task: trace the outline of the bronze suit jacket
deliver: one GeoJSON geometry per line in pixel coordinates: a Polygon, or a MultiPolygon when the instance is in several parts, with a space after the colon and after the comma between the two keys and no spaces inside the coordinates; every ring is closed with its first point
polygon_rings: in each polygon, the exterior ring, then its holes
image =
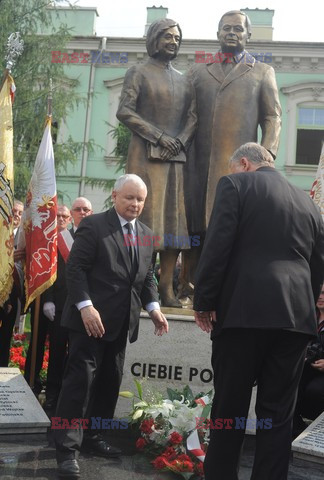
{"type": "Polygon", "coordinates": [[[185,169],[185,194],[189,229],[191,233],[197,233],[204,232],[208,224],[214,200],[217,184],[220,177],[229,173],[228,166],[228,161],[233,152],[245,142],[257,142],[257,133],[259,124],[262,130],[261,144],[275,156],[278,148],[281,125],[281,110],[274,70],[270,65],[256,61],[247,51],[239,63],[235,65],[225,77],[221,63],[197,64],[188,72],[196,92],[198,127],[185,169]]]}

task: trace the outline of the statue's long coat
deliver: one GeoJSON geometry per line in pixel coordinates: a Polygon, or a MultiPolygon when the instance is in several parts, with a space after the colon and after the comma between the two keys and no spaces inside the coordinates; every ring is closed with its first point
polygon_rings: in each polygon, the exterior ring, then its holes
{"type": "Polygon", "coordinates": [[[200,233],[205,231],[209,220],[214,201],[217,183],[220,177],[229,173],[228,161],[232,154],[238,147],[247,142],[256,142],[258,138],[258,125],[262,131],[262,137],[260,143],[275,156],[278,148],[281,125],[281,110],[274,70],[270,65],[256,61],[251,55],[245,52],[240,63],[236,64],[226,77],[223,70],[221,63],[199,64],[193,66],[189,74],[196,91],[198,126],[196,134],[185,170],[185,200],[187,211],[189,229],[191,233],[200,233]]]}

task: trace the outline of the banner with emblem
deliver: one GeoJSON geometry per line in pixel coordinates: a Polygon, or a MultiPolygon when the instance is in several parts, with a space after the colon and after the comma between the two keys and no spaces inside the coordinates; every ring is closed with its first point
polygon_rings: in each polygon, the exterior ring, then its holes
{"type": "Polygon", "coordinates": [[[0,308],[7,299],[12,289],[13,283],[13,277],[14,261],[13,257],[14,243],[12,215],[13,201],[13,131],[12,108],[12,94],[14,90],[14,85],[11,76],[7,75],[0,92],[0,308]]]}
{"type": "Polygon", "coordinates": [[[323,142],[320,158],[316,176],[315,180],[310,191],[310,195],[314,202],[319,206],[322,216],[324,221],[324,144],[323,142]]]}
{"type": "Polygon", "coordinates": [[[35,162],[34,170],[27,193],[25,209],[22,218],[23,232],[18,241],[18,248],[26,248],[25,281],[25,292],[26,298],[25,311],[33,300],[53,284],[56,280],[57,262],[57,203],[54,158],[53,147],[51,133],[51,120],[48,116],[45,129],[35,162]]]}

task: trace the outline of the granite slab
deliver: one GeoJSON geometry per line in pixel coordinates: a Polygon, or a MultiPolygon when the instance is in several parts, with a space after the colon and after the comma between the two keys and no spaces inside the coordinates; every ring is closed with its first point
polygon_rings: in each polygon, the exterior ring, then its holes
{"type": "Polygon", "coordinates": [[[47,416],[18,368],[2,367],[0,369],[0,434],[33,433],[46,432],[50,422],[47,416]]]}

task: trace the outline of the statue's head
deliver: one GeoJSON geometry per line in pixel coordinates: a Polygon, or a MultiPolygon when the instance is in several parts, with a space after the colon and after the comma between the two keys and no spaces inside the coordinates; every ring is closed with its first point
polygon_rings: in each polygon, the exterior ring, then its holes
{"type": "Polygon", "coordinates": [[[182,39],[182,32],[178,23],[170,19],[162,19],[156,21],[151,24],[148,30],[146,40],[146,46],[149,56],[155,58],[161,58],[165,60],[171,60],[177,56],[182,39]]]}
{"type": "Polygon", "coordinates": [[[234,10],[225,13],[220,19],[218,27],[217,37],[220,42],[222,52],[237,54],[244,50],[247,42],[251,36],[251,23],[249,17],[243,12],[239,10],[234,10]]]}

